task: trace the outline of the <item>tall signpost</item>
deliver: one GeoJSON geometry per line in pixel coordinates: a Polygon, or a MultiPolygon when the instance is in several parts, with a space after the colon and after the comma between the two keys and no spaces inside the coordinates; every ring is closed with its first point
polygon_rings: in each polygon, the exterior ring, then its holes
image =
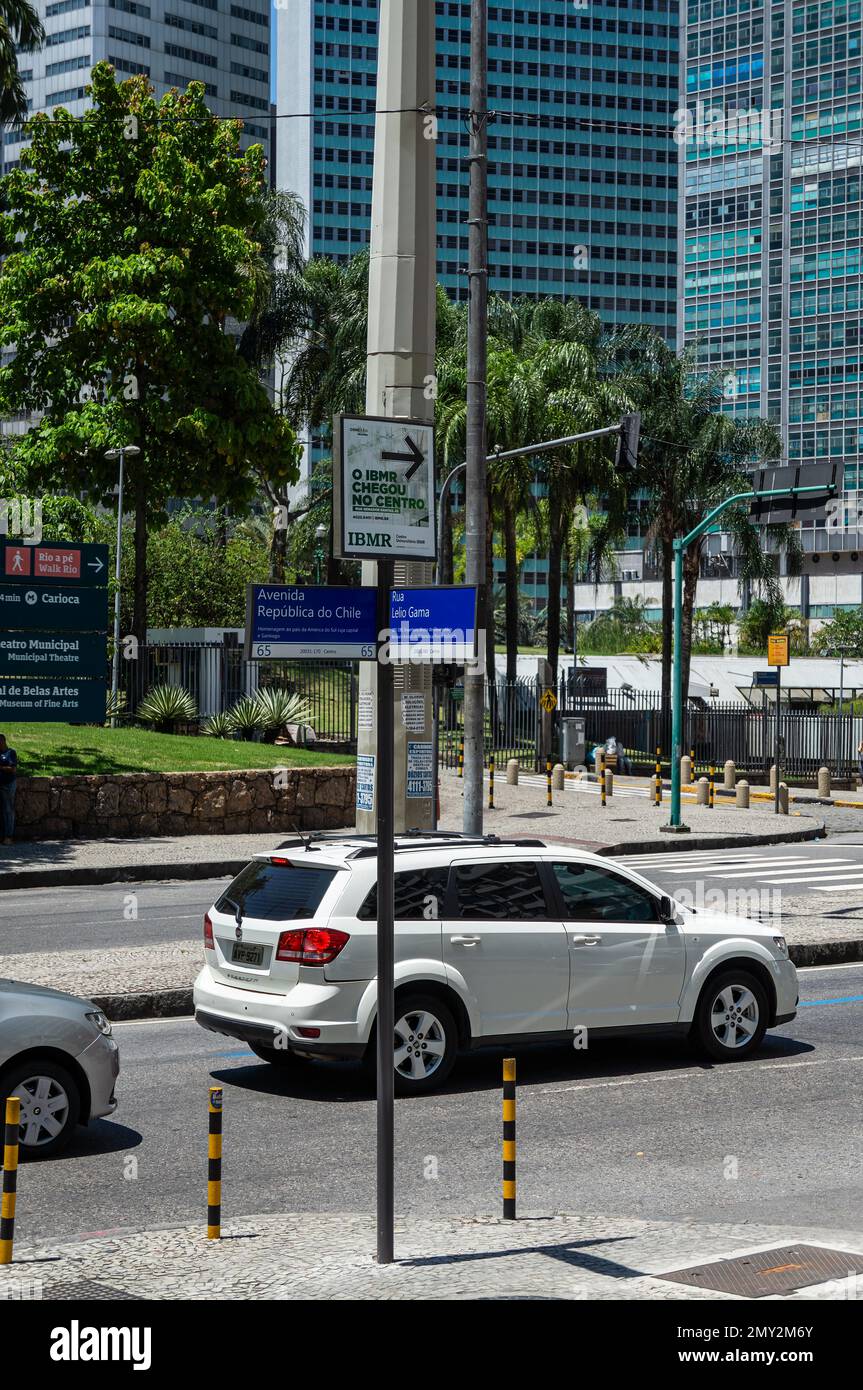
{"type": "Polygon", "coordinates": [[[775,795],[774,800],[775,814],[780,814],[780,797],[779,788],[781,780],[782,753],[781,712],[781,670],[790,664],[790,639],[787,633],[768,636],[768,664],[776,670],[776,695],[774,751],[775,781],[775,795]]]}
{"type": "MultiPolygon", "coordinates": [[[[436,295],[436,229],[435,6],[427,0],[381,0],[378,13],[378,66],[369,280],[366,408],[371,424],[393,432],[374,464],[384,479],[364,478],[370,486],[393,487],[392,504],[399,509],[406,498],[417,503],[419,490],[433,472],[434,362],[436,295]]],[[[361,668],[357,828],[377,833],[378,868],[377,1175],[378,1217],[377,1259],[382,1263],[393,1260],[393,1047],[394,1025],[393,832],[407,822],[427,828],[432,825],[433,795],[407,798],[418,782],[408,774],[408,753],[421,757],[432,746],[431,673],[428,667],[398,667],[399,694],[418,696],[420,734],[409,741],[403,713],[395,725],[395,670],[388,658],[361,668]],[[393,770],[400,793],[397,807],[393,797],[393,770]]],[[[431,582],[429,539],[434,543],[434,491],[430,492],[425,522],[417,505],[409,507],[412,536],[402,547],[376,543],[371,537],[386,536],[384,494],[344,495],[333,553],[338,554],[343,528],[347,549],[373,563],[363,565],[363,585],[377,584],[379,632],[389,627],[390,595],[394,581],[406,586],[431,582]],[[349,514],[358,524],[342,527],[349,514]],[[362,545],[349,537],[364,534],[362,545]]],[[[340,458],[335,471],[371,450],[371,438],[362,439],[355,422],[341,421],[337,429],[340,458]]]]}

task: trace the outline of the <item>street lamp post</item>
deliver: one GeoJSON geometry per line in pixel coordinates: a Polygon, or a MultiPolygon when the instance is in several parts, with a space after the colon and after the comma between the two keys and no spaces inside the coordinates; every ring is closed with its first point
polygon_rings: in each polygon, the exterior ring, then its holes
{"type": "Polygon", "coordinates": [[[324,546],[324,542],[327,532],[326,528],[323,524],[319,524],[315,530],[316,546],[314,552],[315,574],[315,583],[320,586],[322,579],[322,571],[325,558],[324,546]]]}
{"type": "Polygon", "coordinates": [[[116,727],[117,721],[119,694],[119,663],[122,531],[124,480],[125,458],[140,455],[140,447],[133,445],[125,445],[107,450],[104,457],[109,460],[119,460],[116,554],[115,559],[115,582],[111,706],[111,726],[116,727]]]}

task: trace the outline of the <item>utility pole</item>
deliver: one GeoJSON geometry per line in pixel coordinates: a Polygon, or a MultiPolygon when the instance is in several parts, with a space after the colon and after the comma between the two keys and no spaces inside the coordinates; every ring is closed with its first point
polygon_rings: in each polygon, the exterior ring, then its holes
{"type": "MultiPolygon", "coordinates": [[[[430,0],[379,0],[378,62],[369,282],[366,414],[433,422],[436,297],[436,208],[435,7],[430,0]]],[[[377,1260],[389,1264],[394,1258],[394,833],[410,827],[431,828],[434,795],[407,801],[408,745],[400,698],[403,692],[423,692],[425,716],[422,732],[412,723],[414,747],[432,749],[431,667],[378,662],[361,664],[358,750],[374,767],[374,810],[357,810],[357,829],[377,835],[377,1260]],[[377,720],[364,722],[375,707],[377,720]]],[[[378,585],[378,634],[390,626],[389,594],[393,586],[430,584],[432,564],[386,559],[363,564],[362,585],[378,585]]]]}
{"type": "MultiPolygon", "coordinates": [[[[378,23],[378,65],[369,279],[366,408],[367,415],[434,421],[436,290],[435,6],[427,0],[381,0],[378,23]]],[[[384,672],[384,680],[392,683],[396,833],[413,828],[432,829],[434,800],[433,786],[428,797],[407,797],[409,743],[430,750],[433,744],[431,670],[428,665],[406,664],[384,672]],[[401,694],[422,696],[424,715],[422,730],[415,722],[409,735],[402,719],[401,694]]],[[[358,754],[376,758],[381,735],[366,723],[367,711],[375,706],[380,670],[372,663],[361,664],[358,754]]],[[[397,586],[427,586],[433,583],[431,563],[394,559],[391,580],[397,586]]],[[[357,809],[356,828],[363,833],[376,833],[376,812],[357,809]]],[[[363,562],[362,585],[377,583],[378,565],[363,562]]]]}
{"type": "MultiPolygon", "coordinates": [[[[466,583],[483,591],[486,582],[487,328],[488,278],[488,51],[487,0],[471,0],[469,195],[469,309],[467,374],[466,467],[466,583]]],[[[483,800],[485,659],[481,649],[476,667],[466,667],[464,685],[464,831],[472,835],[483,832],[483,800]]],[[[491,597],[487,592],[477,615],[480,633],[489,626],[491,597]]]]}

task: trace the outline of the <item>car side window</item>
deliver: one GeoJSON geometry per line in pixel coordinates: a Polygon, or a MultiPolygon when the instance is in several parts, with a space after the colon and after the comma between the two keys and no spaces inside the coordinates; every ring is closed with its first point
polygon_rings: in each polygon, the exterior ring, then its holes
{"type": "MultiPolygon", "coordinates": [[[[428,868],[399,872],[394,875],[395,891],[395,920],[438,920],[442,917],[448,876],[448,866],[439,865],[428,868]]],[[[375,884],[367,895],[357,915],[359,920],[377,921],[377,885],[375,884]]]]}
{"type": "Polygon", "coordinates": [[[455,916],[461,920],[502,920],[547,921],[551,915],[548,909],[537,863],[528,861],[518,861],[507,863],[461,865],[454,867],[455,895],[455,916]]]}
{"type": "Polygon", "coordinates": [[[658,900],[644,888],[603,868],[592,865],[574,862],[558,862],[551,865],[563,899],[565,920],[579,922],[647,922],[659,920],[658,900]]]}

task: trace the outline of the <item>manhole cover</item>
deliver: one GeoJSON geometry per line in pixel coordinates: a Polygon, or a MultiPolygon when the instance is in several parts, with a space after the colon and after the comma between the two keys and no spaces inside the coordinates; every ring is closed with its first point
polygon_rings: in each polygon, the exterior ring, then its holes
{"type": "Polygon", "coordinates": [[[126,1291],[103,1285],[93,1280],[82,1280],[80,1281],[63,1281],[45,1286],[43,1297],[49,1300],[89,1300],[112,1301],[125,1300],[140,1301],[139,1297],[126,1291]]]}
{"type": "Polygon", "coordinates": [[[663,1280],[751,1298],[785,1293],[834,1280],[843,1280],[863,1271],[863,1254],[801,1244],[773,1249],[675,1271],[658,1277],[663,1280]]]}

